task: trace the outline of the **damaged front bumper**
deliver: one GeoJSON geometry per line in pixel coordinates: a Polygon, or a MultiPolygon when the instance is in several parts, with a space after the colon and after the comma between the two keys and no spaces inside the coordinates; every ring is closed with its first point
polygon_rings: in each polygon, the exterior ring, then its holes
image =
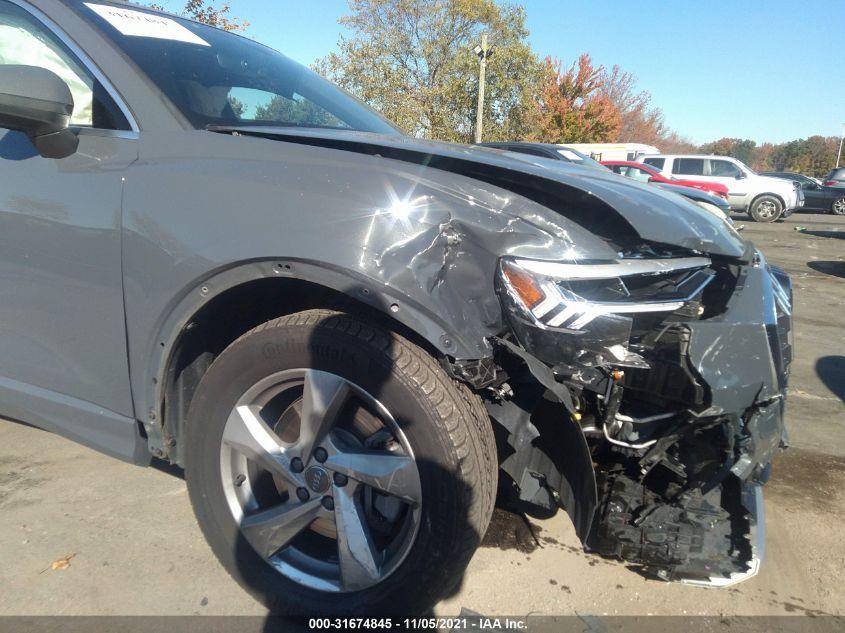
{"type": "MultiPolygon", "coordinates": [[[[665,270],[647,270],[645,279],[621,275],[621,288],[631,296],[654,292],[652,300],[638,300],[636,310],[606,300],[607,290],[596,296],[595,285],[567,283],[555,290],[538,281],[542,296],[536,294],[525,279],[503,272],[500,294],[510,324],[532,374],[548,387],[551,375],[557,400],[568,410],[566,425],[579,427],[585,438],[595,476],[596,504],[587,528],[582,524],[585,511],[566,506],[590,504],[590,494],[572,494],[585,485],[567,485],[568,476],[542,472],[535,480],[562,481],[561,503],[575,520],[581,514],[579,534],[589,549],[634,563],[655,577],[708,586],[726,586],[756,575],[762,561],[764,532],[761,485],[767,481],[773,456],[786,442],[783,418],[792,345],[791,284],[785,272],[769,265],[751,245],[742,259],[684,263],[678,273],[678,259],[667,258],[665,270]],[[549,310],[549,296],[558,291],[563,303],[549,310]],[[663,302],[657,310],[641,307],[663,302]],[[533,309],[523,298],[535,298],[533,309]]],[[[525,474],[507,471],[518,481],[525,481],[525,474]]]]}
{"type": "Polygon", "coordinates": [[[737,584],[756,576],[760,570],[765,554],[765,523],[763,497],[761,485],[743,484],[741,501],[742,507],[747,511],[748,531],[748,538],[750,546],[750,556],[746,563],[747,568],[743,571],[732,572],[728,575],[720,574],[715,574],[704,577],[682,576],[678,578],[682,583],[695,586],[721,588],[737,584]]]}

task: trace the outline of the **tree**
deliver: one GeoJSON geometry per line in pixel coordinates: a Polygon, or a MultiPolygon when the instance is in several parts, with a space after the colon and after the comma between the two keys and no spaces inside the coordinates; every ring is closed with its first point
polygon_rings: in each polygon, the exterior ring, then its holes
{"type": "Polygon", "coordinates": [[[655,146],[665,153],[688,153],[697,150],[696,144],[672,130],[666,125],[663,111],[658,107],[652,105],[652,97],[649,92],[638,90],[636,77],[631,73],[622,69],[615,64],[611,69],[602,71],[598,88],[614,105],[620,113],[621,123],[619,135],[615,140],[619,142],[636,142],[655,146]]]}
{"type": "Polygon", "coordinates": [[[474,126],[478,80],[478,60],[473,50],[484,30],[494,51],[487,68],[487,86],[484,118],[485,140],[510,140],[527,135],[533,100],[543,68],[528,46],[524,10],[520,7],[500,4],[493,0],[349,0],[349,13],[339,20],[350,34],[339,39],[338,51],[317,62],[315,69],[380,111],[411,135],[460,142],[471,142],[474,126]]]}
{"type": "Polygon", "coordinates": [[[292,98],[276,95],[267,104],[257,105],[253,116],[254,120],[277,121],[283,121],[287,124],[299,125],[307,127],[343,127],[344,123],[332,114],[310,100],[292,98]]]}
{"type": "Polygon", "coordinates": [[[537,114],[532,135],[534,140],[557,143],[578,142],[602,142],[613,141],[618,136],[621,125],[620,113],[608,97],[600,89],[603,68],[594,66],[589,55],[585,53],[564,72],[561,61],[547,57],[545,61],[545,78],[537,99],[537,114]]]}
{"type": "Polygon", "coordinates": [[[771,153],[770,162],[773,169],[780,171],[792,171],[820,177],[824,175],[834,167],[838,145],[838,139],[834,137],[813,136],[806,139],[799,139],[775,146],[771,153]]]}
{"type": "Polygon", "coordinates": [[[747,139],[724,138],[703,145],[698,149],[702,152],[735,157],[759,171],[790,171],[820,177],[827,173],[835,164],[838,141],[836,137],[813,136],[806,139],[798,139],[779,144],[763,143],[758,147],[753,140],[747,139]]]}
{"type": "Polygon", "coordinates": [[[246,104],[241,101],[235,97],[230,95],[228,99],[229,104],[236,118],[241,118],[246,110],[246,104]]]}
{"type": "MultiPolygon", "coordinates": [[[[220,7],[215,7],[213,3],[206,0],[186,0],[184,5],[180,13],[184,16],[226,31],[241,31],[246,30],[249,26],[249,22],[239,20],[230,16],[230,5],[224,2],[220,7]]],[[[160,10],[166,10],[161,4],[152,4],[151,7],[160,10]]]]}
{"type": "Polygon", "coordinates": [[[771,143],[763,143],[755,150],[753,157],[752,162],[748,164],[754,169],[758,171],[770,171],[774,170],[774,166],[772,162],[772,157],[775,146],[771,143]]]}
{"type": "Polygon", "coordinates": [[[754,161],[754,155],[756,147],[756,142],[749,139],[724,138],[701,146],[700,150],[702,153],[729,156],[737,159],[750,166],[754,161]]]}
{"type": "Polygon", "coordinates": [[[602,69],[599,79],[599,92],[610,100],[619,112],[621,121],[620,131],[616,140],[620,142],[634,142],[657,145],[670,133],[665,125],[662,112],[659,108],[651,106],[651,95],[646,91],[637,91],[636,78],[632,73],[622,70],[617,64],[610,69],[602,69]]]}
{"type": "Polygon", "coordinates": [[[676,154],[692,153],[698,151],[698,147],[688,138],[681,135],[674,131],[668,131],[658,143],[658,146],[663,153],[676,154]]]}

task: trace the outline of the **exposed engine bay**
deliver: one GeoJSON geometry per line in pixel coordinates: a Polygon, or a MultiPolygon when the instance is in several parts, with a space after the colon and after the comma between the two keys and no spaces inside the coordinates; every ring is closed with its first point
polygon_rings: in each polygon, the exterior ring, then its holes
{"type": "Polygon", "coordinates": [[[645,256],[620,258],[618,265],[563,265],[502,260],[500,293],[515,335],[498,340],[508,378],[489,407],[492,416],[508,428],[510,453],[502,462],[522,502],[549,509],[557,505],[567,509],[586,547],[600,555],[622,559],[661,579],[709,585],[733,584],[756,574],[762,555],[761,485],[767,480],[771,456],[786,443],[782,422],[785,389],[791,357],[791,287],[787,276],[750,247],[743,261],[651,251],[645,256]],[[575,426],[586,440],[584,469],[594,468],[595,483],[584,480],[572,463],[572,451],[561,454],[559,446],[576,441],[576,433],[555,431],[556,426],[575,426]],[[533,402],[524,383],[531,381],[526,372],[543,385],[533,402]],[[768,341],[762,355],[755,338],[768,341]],[[745,308],[753,300],[757,311],[745,308]],[[758,309],[762,298],[766,313],[758,309]]]}

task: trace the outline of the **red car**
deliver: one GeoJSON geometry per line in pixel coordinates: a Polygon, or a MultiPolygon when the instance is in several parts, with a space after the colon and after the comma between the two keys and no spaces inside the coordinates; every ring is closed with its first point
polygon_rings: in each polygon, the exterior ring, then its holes
{"type": "Polygon", "coordinates": [[[667,178],[650,166],[642,163],[627,161],[604,161],[600,163],[616,173],[625,176],[644,182],[653,182],[679,186],[692,187],[715,194],[726,200],[728,199],[728,187],[719,183],[667,178]]]}

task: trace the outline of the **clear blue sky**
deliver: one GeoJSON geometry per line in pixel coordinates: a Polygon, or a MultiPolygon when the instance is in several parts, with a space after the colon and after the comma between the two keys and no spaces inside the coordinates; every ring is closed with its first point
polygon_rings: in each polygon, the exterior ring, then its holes
{"type": "MultiPolygon", "coordinates": [[[[845,121],[845,0],[703,0],[693,1],[629,0],[521,0],[526,10],[531,45],[540,56],[553,55],[569,63],[583,51],[589,52],[598,64],[619,65],[637,76],[640,88],[650,92],[672,128],[700,143],[727,136],[777,142],[818,134],[838,136],[845,121]]],[[[347,9],[346,0],[229,0],[233,14],[252,23],[247,34],[307,65],[335,48],[341,28],[336,21],[347,9]]],[[[180,5],[180,0],[170,0],[164,4],[171,9],[180,5]]]]}

